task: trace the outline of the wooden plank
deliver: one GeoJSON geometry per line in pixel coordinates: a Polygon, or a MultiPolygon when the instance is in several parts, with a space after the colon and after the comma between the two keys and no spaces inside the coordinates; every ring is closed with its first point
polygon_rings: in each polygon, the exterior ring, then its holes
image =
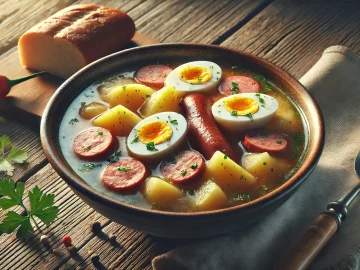
{"type": "Polygon", "coordinates": [[[296,1],[278,0],[266,8],[243,27],[234,33],[231,37],[224,41],[221,45],[253,53],[266,59],[283,68],[296,77],[299,78],[319,59],[324,49],[332,45],[341,45],[348,46],[353,49],[358,53],[360,52],[360,23],[359,6],[358,1],[332,1],[330,5],[327,1],[296,1]]]}

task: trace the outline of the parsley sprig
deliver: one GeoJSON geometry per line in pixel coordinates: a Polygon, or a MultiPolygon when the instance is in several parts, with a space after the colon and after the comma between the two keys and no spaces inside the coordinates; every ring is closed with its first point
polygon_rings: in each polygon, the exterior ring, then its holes
{"type": "Polygon", "coordinates": [[[23,203],[23,196],[25,188],[25,184],[20,182],[15,185],[14,180],[0,179],[0,195],[3,196],[0,200],[0,208],[6,210],[14,206],[20,206],[26,211],[25,215],[20,215],[13,211],[7,212],[6,216],[0,224],[0,232],[9,234],[13,232],[18,228],[16,235],[22,239],[27,239],[34,230],[30,221],[31,220],[38,229],[39,227],[38,223],[35,218],[36,217],[45,224],[48,225],[54,221],[57,217],[59,209],[54,204],[55,194],[46,194],[41,191],[38,186],[36,186],[28,192],[28,196],[30,204],[29,210],[23,203]]]}
{"type": "Polygon", "coordinates": [[[14,168],[13,164],[18,163],[24,163],[27,159],[28,157],[26,151],[24,150],[11,145],[11,142],[9,137],[5,135],[4,135],[0,137],[0,172],[5,172],[7,175],[12,176],[15,168],[14,168]],[[11,148],[10,152],[6,157],[5,153],[5,149],[10,146],[11,146],[11,148]]]}

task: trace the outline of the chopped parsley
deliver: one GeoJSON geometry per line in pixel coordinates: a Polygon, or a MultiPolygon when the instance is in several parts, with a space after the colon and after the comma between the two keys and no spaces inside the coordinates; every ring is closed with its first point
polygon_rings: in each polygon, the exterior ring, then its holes
{"type": "Polygon", "coordinates": [[[186,170],[182,170],[181,173],[181,174],[183,177],[187,174],[186,170]]]}
{"type": "Polygon", "coordinates": [[[152,151],[157,151],[159,150],[155,148],[155,146],[154,142],[150,142],[146,144],[146,146],[147,150],[152,151]]]}
{"type": "Polygon", "coordinates": [[[200,77],[197,78],[198,82],[202,82],[202,78],[200,77]]]}
{"type": "Polygon", "coordinates": [[[108,161],[111,163],[113,163],[119,161],[120,157],[121,157],[122,153],[123,152],[120,151],[116,152],[110,156],[107,160],[108,161]]]}
{"type": "Polygon", "coordinates": [[[263,165],[266,165],[268,163],[264,162],[263,161],[263,165]]]}
{"type": "Polygon", "coordinates": [[[303,142],[304,139],[302,135],[298,134],[296,134],[293,138],[295,142],[299,143],[303,142]]]}
{"type": "Polygon", "coordinates": [[[122,85],[122,89],[125,91],[126,90],[126,86],[124,85],[123,87],[122,85]]]}
{"type": "Polygon", "coordinates": [[[265,80],[264,76],[260,75],[258,75],[254,77],[254,79],[261,82],[266,83],[266,78],[265,80]]]}
{"type": "Polygon", "coordinates": [[[164,78],[168,76],[167,75],[165,72],[163,75],[164,78]]]}
{"type": "Polygon", "coordinates": [[[103,132],[99,131],[98,134],[100,136],[104,135],[103,134],[103,132]]]}
{"type": "Polygon", "coordinates": [[[238,65],[234,65],[233,67],[232,65],[232,70],[236,70],[240,67],[238,65]]]}
{"type": "Polygon", "coordinates": [[[234,110],[231,112],[231,116],[237,116],[237,112],[238,111],[234,110]]]}
{"type": "Polygon", "coordinates": [[[178,121],[176,120],[170,120],[170,123],[174,125],[178,125],[178,121]]]}
{"type": "Polygon", "coordinates": [[[195,195],[195,191],[193,190],[188,190],[187,192],[190,196],[194,196],[195,195]]]}
{"type": "Polygon", "coordinates": [[[79,169],[79,171],[83,172],[87,172],[93,169],[97,168],[102,167],[102,164],[86,163],[84,163],[79,169]]]}
{"type": "Polygon", "coordinates": [[[131,170],[131,168],[129,167],[119,166],[117,169],[118,171],[127,172],[131,170]]]}
{"type": "Polygon", "coordinates": [[[300,114],[297,110],[294,115],[294,116],[299,117],[300,115],[300,114]]]}
{"type": "Polygon", "coordinates": [[[250,195],[250,194],[245,193],[243,194],[233,193],[233,201],[249,202],[251,200],[250,195]]]}
{"type": "Polygon", "coordinates": [[[131,144],[139,141],[139,138],[136,134],[134,138],[131,142],[131,144]]]}
{"type": "Polygon", "coordinates": [[[197,163],[193,163],[190,167],[191,169],[196,170],[198,168],[198,164],[197,163]]]}
{"type": "Polygon", "coordinates": [[[223,158],[226,159],[229,157],[226,155],[225,154],[223,158]]]}
{"type": "Polygon", "coordinates": [[[257,93],[256,96],[258,97],[259,101],[259,102],[263,104],[265,102],[263,98],[261,97],[259,93],[257,93]]]}
{"type": "Polygon", "coordinates": [[[77,122],[78,122],[80,121],[76,118],[74,118],[70,120],[69,123],[69,124],[73,125],[77,122]]]}
{"type": "Polygon", "coordinates": [[[149,98],[151,95],[150,94],[146,94],[146,98],[149,98]]]}
{"type": "Polygon", "coordinates": [[[250,119],[254,118],[253,117],[252,113],[249,113],[245,115],[250,119]]]}
{"type": "Polygon", "coordinates": [[[232,95],[236,93],[239,89],[238,84],[236,82],[232,81],[231,83],[232,85],[231,89],[231,93],[232,95]]]}
{"type": "Polygon", "coordinates": [[[80,105],[82,106],[86,105],[86,102],[81,102],[80,105]]]}
{"type": "Polygon", "coordinates": [[[277,144],[282,144],[282,141],[281,140],[277,140],[276,143],[277,144]]]}

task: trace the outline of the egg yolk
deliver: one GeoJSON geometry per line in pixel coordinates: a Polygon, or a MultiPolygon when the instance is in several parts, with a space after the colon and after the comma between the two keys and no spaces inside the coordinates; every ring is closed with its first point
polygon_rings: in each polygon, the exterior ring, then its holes
{"type": "Polygon", "coordinates": [[[212,77],[212,72],[209,70],[203,67],[197,66],[189,66],[182,68],[179,72],[179,76],[181,80],[187,83],[194,84],[202,84],[208,82],[212,77]]]}
{"type": "Polygon", "coordinates": [[[224,108],[232,114],[233,114],[234,110],[237,114],[235,115],[246,115],[250,113],[252,114],[256,113],[259,109],[259,105],[258,104],[254,99],[246,97],[234,97],[228,99],[224,101],[224,108]]]}
{"type": "Polygon", "coordinates": [[[154,142],[155,145],[168,141],[172,136],[173,131],[171,127],[167,123],[159,121],[155,121],[157,122],[152,122],[145,124],[138,129],[137,134],[139,141],[145,144],[149,143],[150,142],[154,142]]]}

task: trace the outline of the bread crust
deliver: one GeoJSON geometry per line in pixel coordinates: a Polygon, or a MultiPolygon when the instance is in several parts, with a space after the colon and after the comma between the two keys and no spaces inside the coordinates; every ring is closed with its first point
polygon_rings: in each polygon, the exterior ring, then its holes
{"type": "MultiPolygon", "coordinates": [[[[68,7],[58,12],[47,19],[41,22],[26,32],[22,37],[28,34],[38,33],[46,35],[55,39],[63,39],[73,44],[82,54],[87,64],[102,57],[118,50],[130,41],[135,33],[135,26],[133,20],[125,13],[117,9],[88,4],[90,5],[76,5],[68,7]]],[[[21,42],[21,37],[19,43],[21,42]]]]}

